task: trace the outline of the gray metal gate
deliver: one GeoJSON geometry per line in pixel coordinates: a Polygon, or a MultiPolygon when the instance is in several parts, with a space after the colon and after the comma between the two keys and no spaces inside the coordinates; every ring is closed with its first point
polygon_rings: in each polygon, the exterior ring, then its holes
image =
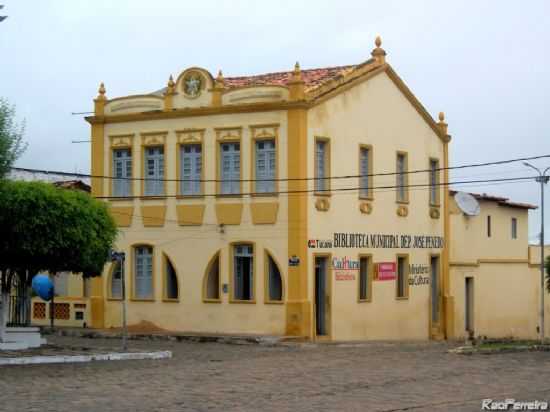
{"type": "Polygon", "coordinates": [[[17,274],[14,274],[11,279],[8,313],[8,317],[7,326],[15,327],[30,326],[30,318],[31,297],[29,294],[27,284],[24,276],[22,277],[17,274]]]}

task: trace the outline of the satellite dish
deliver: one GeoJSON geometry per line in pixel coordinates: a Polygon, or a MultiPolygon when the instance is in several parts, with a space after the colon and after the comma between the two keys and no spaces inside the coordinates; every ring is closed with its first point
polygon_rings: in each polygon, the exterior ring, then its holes
{"type": "Polygon", "coordinates": [[[480,207],[479,203],[475,198],[475,197],[468,193],[464,192],[457,192],[454,197],[455,200],[458,206],[466,216],[475,216],[479,215],[480,211],[480,207]]]}

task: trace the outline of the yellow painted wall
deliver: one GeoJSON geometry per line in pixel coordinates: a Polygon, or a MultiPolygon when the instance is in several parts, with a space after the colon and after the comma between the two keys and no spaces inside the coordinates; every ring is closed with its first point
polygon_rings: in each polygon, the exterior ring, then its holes
{"type": "Polygon", "coordinates": [[[499,204],[493,201],[479,200],[481,211],[478,216],[465,216],[457,207],[453,197],[451,203],[451,231],[453,238],[451,245],[451,262],[475,262],[478,258],[489,259],[527,259],[528,229],[528,210],[497,205],[499,204]],[[511,221],[514,216],[517,220],[517,239],[511,239],[511,221]],[[490,214],[491,218],[491,237],[487,237],[487,218],[490,214]]]}
{"type": "MultiPolygon", "coordinates": [[[[131,227],[122,228],[117,241],[117,249],[126,251],[129,257],[130,246],[145,242],[155,247],[155,302],[130,302],[128,308],[128,324],[134,324],[146,320],[168,330],[207,332],[284,334],[285,325],[285,305],[264,303],[264,249],[269,250],[281,268],[284,283],[286,287],[287,235],[287,203],[285,195],[266,197],[219,198],[211,197],[184,199],[169,198],[153,200],[138,199],[112,202],[119,206],[134,206],[134,214],[131,227]],[[229,283],[229,244],[236,241],[254,242],[256,247],[255,278],[256,303],[229,303],[229,294],[222,294],[222,303],[203,303],[201,294],[203,278],[207,264],[217,251],[221,249],[221,283],[229,283]],[[177,272],[180,290],[180,302],[163,302],[162,264],[163,252],[169,257],[177,272]],[[216,212],[216,204],[242,203],[241,225],[225,225],[224,234],[220,232],[216,212]],[[250,204],[260,202],[278,203],[276,224],[253,225],[250,204]],[[198,226],[182,226],[178,225],[177,205],[204,205],[203,225],[198,226]],[[141,206],[167,206],[164,227],[144,227],[140,215],[141,206]]],[[[242,179],[251,179],[251,126],[259,124],[278,124],[278,168],[280,177],[286,177],[287,127],[286,112],[269,112],[210,116],[113,124],[106,124],[104,154],[108,160],[110,147],[108,135],[135,134],[132,144],[134,176],[142,176],[142,153],[140,133],[155,131],[166,131],[165,146],[165,158],[166,178],[171,179],[179,178],[176,168],[177,138],[175,131],[190,128],[204,128],[203,165],[205,179],[216,179],[216,127],[242,127],[241,152],[242,179]]],[[[121,302],[108,300],[105,306],[105,327],[120,326],[121,302]]],[[[166,187],[168,196],[176,195],[176,182],[168,182],[166,187]]],[[[213,194],[216,189],[213,182],[204,184],[204,193],[213,194]]],[[[107,269],[103,276],[105,296],[109,296],[107,269]]],[[[244,182],[241,190],[246,193],[254,190],[251,183],[244,182]]],[[[141,193],[141,183],[136,181],[133,188],[135,194],[141,193]]],[[[280,182],[279,190],[286,191],[286,182],[280,182]]],[[[105,174],[109,174],[109,165],[106,161],[105,174]]]]}
{"type": "MultiPolygon", "coordinates": [[[[373,145],[373,161],[375,173],[396,171],[396,151],[408,152],[408,170],[428,168],[430,157],[438,158],[443,165],[443,143],[384,72],[311,109],[308,115],[308,138],[309,150],[308,175],[314,176],[313,158],[315,137],[330,138],[331,164],[330,175],[358,175],[359,144],[373,145]]],[[[427,339],[429,335],[429,285],[411,286],[409,300],[396,300],[396,281],[373,281],[373,294],[371,303],[357,303],[358,281],[336,281],[333,275],[332,314],[332,338],[338,340],[365,339],[427,339]]],[[[329,210],[325,212],[317,211],[314,198],[308,203],[310,220],[309,239],[331,239],[334,232],[443,236],[443,219],[430,219],[428,190],[410,190],[409,194],[408,217],[398,217],[395,191],[375,191],[371,214],[363,214],[359,209],[360,202],[357,191],[331,193],[329,210]]],[[[333,256],[358,259],[358,253],[372,253],[374,262],[396,261],[396,253],[409,253],[409,263],[430,265],[430,253],[442,253],[442,249],[333,249],[333,256]]],[[[373,186],[394,186],[396,181],[396,176],[374,176],[373,186]]],[[[359,186],[358,178],[332,181],[332,189],[359,186]]],[[[428,183],[428,174],[409,175],[409,184],[428,183]]],[[[314,267],[310,271],[310,296],[313,300],[314,267]]],[[[325,249],[309,249],[311,260],[314,252],[330,252],[325,249]]]]}

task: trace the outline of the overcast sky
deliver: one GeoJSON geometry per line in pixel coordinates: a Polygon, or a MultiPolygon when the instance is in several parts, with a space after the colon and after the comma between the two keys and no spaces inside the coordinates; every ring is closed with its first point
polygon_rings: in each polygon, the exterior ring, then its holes
{"type": "MultiPolygon", "coordinates": [[[[164,86],[170,73],[176,76],[188,66],[201,66],[215,73],[221,68],[226,77],[291,69],[297,59],[306,68],[359,63],[369,58],[375,36],[381,34],[388,60],[432,115],[444,110],[452,137],[451,164],[455,165],[546,154],[550,154],[549,111],[550,75],[550,1],[355,1],[238,1],[126,0],[62,1],[0,0],[8,19],[0,23],[0,94],[16,105],[18,117],[26,120],[26,139],[30,146],[17,165],[24,167],[89,172],[90,159],[89,144],[71,144],[71,140],[89,140],[90,128],[81,116],[72,116],[71,112],[90,111],[100,82],[105,81],[108,97],[155,91],[164,86]]],[[[517,201],[539,204],[539,187],[533,182],[470,187],[474,191],[503,195],[517,201]]],[[[530,172],[520,164],[501,167],[456,171],[452,178],[490,178],[524,176],[530,172]]],[[[538,234],[539,214],[531,212],[530,235],[538,234]]],[[[550,166],[550,158],[533,163],[539,166],[550,166]]],[[[550,197],[546,211],[550,221],[550,197]]]]}

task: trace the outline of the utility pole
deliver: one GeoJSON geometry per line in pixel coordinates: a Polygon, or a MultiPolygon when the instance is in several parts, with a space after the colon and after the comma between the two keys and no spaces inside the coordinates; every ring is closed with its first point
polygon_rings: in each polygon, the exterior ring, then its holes
{"type": "Polygon", "coordinates": [[[540,267],[540,303],[539,326],[539,332],[541,343],[544,343],[544,302],[545,278],[544,239],[544,185],[549,182],[550,177],[545,174],[550,170],[550,166],[543,171],[526,162],[523,162],[524,165],[537,171],[538,175],[535,179],[536,182],[540,183],[541,207],[541,221],[540,244],[540,260],[541,258],[540,267]]]}
{"type": "Polygon", "coordinates": [[[122,306],[122,349],[127,351],[127,312],[126,293],[125,270],[125,253],[112,251],[111,254],[111,261],[119,263],[121,270],[121,284],[122,306]]]}
{"type": "MultiPolygon", "coordinates": [[[[7,18],[9,16],[0,16],[0,22],[1,22],[7,18]]],[[[0,5],[0,10],[4,8],[4,5],[0,5]]]]}

